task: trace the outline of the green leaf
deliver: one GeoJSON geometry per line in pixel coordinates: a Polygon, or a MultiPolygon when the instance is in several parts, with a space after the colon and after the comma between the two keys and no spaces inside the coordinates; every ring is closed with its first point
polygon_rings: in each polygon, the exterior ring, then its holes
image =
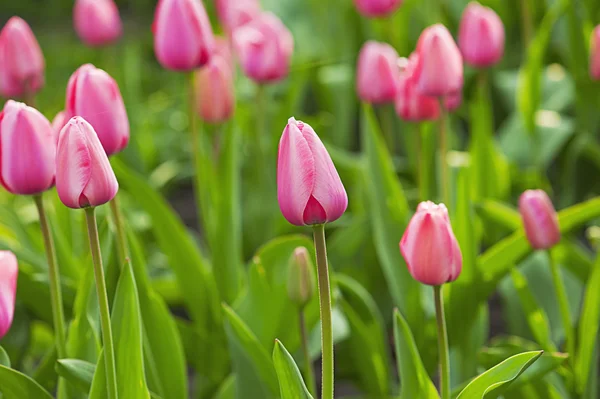
{"type": "Polygon", "coordinates": [[[483,373],[470,382],[464,390],[458,395],[457,399],[495,399],[505,391],[510,385],[514,381],[543,354],[543,351],[532,351],[522,353],[509,358],[483,373]]]}
{"type": "Polygon", "coordinates": [[[89,362],[77,359],[58,359],[56,365],[56,370],[61,377],[63,377],[71,383],[79,387],[84,392],[89,392],[96,369],[96,365],[89,362]]]}
{"type": "Polygon", "coordinates": [[[476,208],[477,213],[483,218],[492,222],[496,225],[503,227],[512,231],[516,230],[522,227],[522,221],[518,211],[506,204],[495,200],[486,199],[479,202],[476,208]]]}
{"type": "Polygon", "coordinates": [[[8,355],[4,349],[0,346],[0,365],[3,366],[10,368],[11,366],[10,359],[8,355]]]}
{"type": "Polygon", "coordinates": [[[99,356],[92,382],[89,395],[89,399],[106,399],[108,396],[107,385],[106,372],[106,368],[104,358],[104,350],[102,350],[99,356]]]}
{"type": "Polygon", "coordinates": [[[279,382],[281,399],[313,399],[312,395],[309,392],[302,378],[302,376],[294,360],[282,343],[278,340],[276,340],[273,352],[273,361],[279,382]]]}
{"type": "Polygon", "coordinates": [[[4,399],[23,399],[27,398],[44,399],[52,399],[52,396],[46,391],[36,382],[26,375],[0,364],[0,393],[2,393],[4,399]]]}

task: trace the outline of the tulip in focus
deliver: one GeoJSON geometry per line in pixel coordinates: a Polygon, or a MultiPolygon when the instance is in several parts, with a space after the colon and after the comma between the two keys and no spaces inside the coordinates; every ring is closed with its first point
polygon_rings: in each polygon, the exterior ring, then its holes
{"type": "Polygon", "coordinates": [[[363,45],[360,51],[357,68],[357,88],[359,96],[362,101],[369,103],[382,103],[393,102],[396,94],[397,83],[399,71],[397,63],[398,55],[393,47],[385,43],[380,43],[373,41],[369,41],[363,45]]]}
{"type": "Polygon", "coordinates": [[[22,19],[18,17],[12,17],[6,24],[0,33],[0,95],[6,97],[20,97],[33,94],[41,89],[44,84],[44,58],[39,45],[35,37],[28,24],[22,19]]]}
{"type": "Polygon", "coordinates": [[[156,10],[152,29],[154,36],[154,48],[157,59],[164,68],[179,71],[189,71],[203,66],[208,62],[215,46],[213,34],[207,14],[201,1],[197,0],[159,0],[156,10]]]}
{"type": "Polygon", "coordinates": [[[367,17],[382,17],[390,14],[396,10],[401,4],[403,0],[354,0],[355,5],[360,13],[367,17]]]}
{"type": "Polygon", "coordinates": [[[9,100],[0,114],[0,181],[6,190],[14,194],[23,195],[32,195],[41,193],[51,188],[54,183],[55,174],[56,142],[54,133],[49,121],[37,110],[24,104],[9,100]]]}
{"type": "Polygon", "coordinates": [[[590,77],[594,80],[600,80],[600,24],[594,28],[591,36],[590,45],[590,54],[589,69],[590,77]]]}
{"type": "Polygon", "coordinates": [[[550,199],[546,193],[542,190],[527,190],[521,196],[519,200],[519,209],[527,238],[531,245],[535,249],[548,249],[559,243],[561,234],[559,229],[558,216],[550,199]]]}
{"type": "Polygon", "coordinates": [[[287,289],[288,287],[288,296],[292,302],[301,308],[305,306],[312,298],[316,290],[316,278],[313,264],[308,250],[304,247],[297,247],[294,251],[289,261],[287,289]]]}
{"type": "Polygon", "coordinates": [[[255,18],[260,15],[261,9],[258,0],[216,0],[217,15],[221,24],[228,33],[231,34],[238,28],[253,20],[255,18]]]}
{"type": "Polygon", "coordinates": [[[113,0],[76,0],[73,13],[73,19],[75,30],[80,39],[88,46],[101,46],[109,44],[119,39],[122,34],[122,24],[117,7],[113,0]]]}
{"type": "Polygon", "coordinates": [[[437,205],[429,201],[420,203],[405,232],[400,243],[400,250],[407,264],[408,270],[415,280],[428,285],[437,286],[456,280],[462,271],[462,256],[460,248],[451,226],[446,206],[442,204],[437,205]]]}
{"type": "Polygon", "coordinates": [[[287,76],[294,45],[293,37],[290,32],[280,20],[273,13],[264,13],[235,31],[233,37],[234,48],[239,60],[244,74],[253,80],[262,83],[278,81],[287,76]]]}
{"type": "Polygon", "coordinates": [[[90,64],[86,64],[77,69],[71,77],[67,87],[65,114],[65,121],[75,116],[81,116],[93,126],[108,156],[123,150],[128,145],[130,131],[127,114],[119,88],[115,80],[106,72],[90,64]]]}
{"type": "Polygon", "coordinates": [[[489,67],[499,62],[504,54],[505,36],[504,26],[501,19],[491,8],[483,6],[476,2],[471,2],[466,8],[462,16],[459,31],[459,46],[465,62],[475,67],[489,67]]]}
{"type": "Polygon", "coordinates": [[[77,116],[71,119],[61,131],[58,144],[56,168],[56,185],[59,198],[67,207],[74,208],[95,207],[106,203],[113,199],[118,190],[118,183],[107,156],[93,127],[82,117],[77,116]]]}
{"type": "Polygon", "coordinates": [[[18,269],[17,259],[13,253],[9,251],[0,251],[0,340],[4,337],[10,328],[13,320],[17,285],[18,269]]]}
{"type": "Polygon", "coordinates": [[[290,223],[298,226],[305,225],[315,225],[335,221],[346,211],[348,201],[346,192],[335,167],[326,149],[313,129],[307,124],[297,120],[290,118],[281,138],[279,145],[277,172],[278,200],[282,214],[290,223]]]}
{"type": "Polygon", "coordinates": [[[410,57],[400,75],[396,97],[395,105],[397,114],[404,120],[409,121],[415,121],[436,120],[439,116],[439,107],[438,98],[421,95],[416,89],[416,84],[413,75],[414,69],[418,60],[418,55],[414,52],[410,57]]]}

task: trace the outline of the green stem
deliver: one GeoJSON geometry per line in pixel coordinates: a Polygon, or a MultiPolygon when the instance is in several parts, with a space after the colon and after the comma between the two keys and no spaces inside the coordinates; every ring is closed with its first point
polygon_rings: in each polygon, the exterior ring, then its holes
{"type": "Polygon", "coordinates": [[[122,216],[119,205],[118,200],[118,196],[115,196],[109,203],[110,207],[113,217],[113,221],[115,225],[116,232],[117,238],[117,250],[119,258],[119,262],[118,262],[120,269],[122,267],[128,257],[129,257],[127,243],[122,216]]]}
{"type": "Polygon", "coordinates": [[[427,162],[424,151],[423,134],[422,123],[417,123],[415,126],[416,131],[415,134],[415,147],[417,159],[417,182],[419,193],[419,201],[426,201],[428,198],[428,184],[426,172],[427,162]]]}
{"type": "Polygon", "coordinates": [[[523,48],[527,49],[531,40],[533,36],[533,25],[532,16],[531,5],[529,0],[521,0],[521,12],[522,34],[522,38],[523,48]]]}
{"type": "Polygon", "coordinates": [[[435,307],[436,311],[436,317],[438,332],[438,344],[440,368],[441,399],[450,399],[450,374],[449,351],[446,323],[444,313],[444,309],[442,291],[442,286],[434,286],[435,307]]]}
{"type": "Polygon", "coordinates": [[[382,126],[384,135],[389,151],[393,155],[395,151],[394,132],[394,112],[392,108],[384,106],[380,106],[380,113],[382,121],[382,126]]]}
{"type": "Polygon", "coordinates": [[[450,199],[449,186],[449,179],[447,159],[446,159],[448,151],[448,141],[446,123],[447,125],[447,112],[443,97],[439,97],[439,104],[440,111],[439,122],[439,157],[441,165],[441,180],[442,198],[444,203],[449,206],[450,199]]]}
{"type": "Polygon", "coordinates": [[[91,207],[85,209],[90,246],[94,265],[94,270],[98,300],[100,315],[101,327],[103,340],[107,383],[108,399],[118,399],[116,366],[115,359],[113,338],[112,334],[110,314],[107,291],[104,275],[104,271],[102,262],[101,251],[96,221],[95,208],[91,207]]]}
{"type": "Polygon", "coordinates": [[[316,397],[316,386],[314,376],[314,371],[309,352],[308,341],[308,336],[303,308],[299,308],[299,326],[301,338],[301,342],[304,359],[304,375],[307,387],[308,387],[309,391],[313,397],[316,397]]]}
{"type": "Polygon", "coordinates": [[[548,252],[553,283],[556,291],[560,314],[565,334],[565,344],[566,350],[570,357],[575,356],[575,348],[574,331],[572,327],[569,303],[568,303],[566,291],[565,287],[560,274],[559,266],[556,262],[550,250],[548,252]]]}
{"type": "Polygon", "coordinates": [[[315,225],[313,228],[317,262],[318,278],[318,286],[320,305],[322,349],[322,390],[321,399],[333,399],[334,391],[334,357],[332,327],[332,318],[329,275],[327,260],[326,245],[324,225],[315,225]]]}

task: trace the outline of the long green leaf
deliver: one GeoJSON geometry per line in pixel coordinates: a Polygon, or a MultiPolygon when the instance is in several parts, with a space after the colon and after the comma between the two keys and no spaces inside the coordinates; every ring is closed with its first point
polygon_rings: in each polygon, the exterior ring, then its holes
{"type": "Polygon", "coordinates": [[[279,382],[281,399],[313,399],[312,395],[309,392],[302,378],[302,376],[294,360],[282,343],[278,340],[276,340],[273,352],[273,361],[279,382]]]}
{"type": "Polygon", "coordinates": [[[27,398],[44,399],[52,399],[52,396],[46,391],[36,382],[26,375],[0,364],[0,393],[2,393],[4,399],[23,399],[27,398]]]}
{"type": "Polygon", "coordinates": [[[10,359],[8,355],[4,349],[0,346],[0,365],[10,368],[11,366],[10,359]]]}
{"type": "Polygon", "coordinates": [[[510,230],[516,230],[522,227],[522,221],[518,211],[506,204],[495,200],[486,199],[479,202],[476,208],[477,213],[485,219],[490,221],[497,225],[498,225],[510,230]]]}
{"type": "Polygon", "coordinates": [[[89,392],[96,369],[96,365],[89,362],[77,359],[58,359],[56,365],[56,369],[59,375],[63,377],[71,383],[79,387],[84,392],[89,392]]]}

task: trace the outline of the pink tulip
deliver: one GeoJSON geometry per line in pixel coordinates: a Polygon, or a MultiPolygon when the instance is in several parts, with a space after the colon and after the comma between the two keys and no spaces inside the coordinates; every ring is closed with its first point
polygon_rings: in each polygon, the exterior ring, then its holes
{"type": "Polygon", "coordinates": [[[279,143],[278,165],[277,170],[278,200],[282,214],[290,223],[298,226],[320,224],[337,220],[346,211],[348,200],[344,187],[332,161],[326,149],[313,129],[307,124],[297,120],[290,118],[279,143]]]}
{"type": "Polygon", "coordinates": [[[398,56],[397,52],[390,45],[373,41],[368,41],[363,46],[360,52],[357,67],[357,90],[361,100],[368,103],[382,103],[393,102],[395,98],[399,72],[399,68],[397,64],[398,56]]]}
{"type": "Polygon", "coordinates": [[[205,122],[214,123],[219,123],[227,121],[233,115],[235,102],[233,80],[233,71],[232,67],[223,56],[213,55],[210,62],[205,66],[197,71],[195,79],[196,88],[195,92],[197,97],[198,113],[205,122]]]}
{"type": "Polygon", "coordinates": [[[90,206],[99,206],[112,200],[118,191],[118,183],[107,156],[93,127],[82,117],[77,116],[72,118],[61,131],[58,143],[56,185],[59,197],[66,206],[72,208],[82,208],[90,206]]]}
{"type": "Polygon", "coordinates": [[[594,80],[600,80],[600,24],[594,28],[591,36],[590,45],[590,52],[589,71],[590,77],[594,80]]]}
{"type": "Polygon", "coordinates": [[[261,11],[260,5],[257,0],[216,0],[217,13],[220,23],[229,34],[231,34],[238,28],[244,25],[260,15],[261,11]]]}
{"type": "Polygon", "coordinates": [[[37,110],[24,104],[9,100],[0,114],[0,181],[7,191],[20,195],[29,195],[38,194],[51,188],[54,183],[55,174],[56,142],[52,128],[48,120],[37,110]]]}
{"type": "Polygon", "coordinates": [[[87,45],[92,47],[106,45],[114,42],[119,39],[122,34],[122,24],[117,7],[113,0],[76,0],[73,13],[73,19],[75,30],[80,39],[87,45]]]}
{"type": "Polygon", "coordinates": [[[245,75],[254,80],[261,83],[277,81],[287,76],[294,45],[292,34],[273,13],[263,13],[235,31],[233,37],[234,47],[245,75]]]}
{"type": "Polygon", "coordinates": [[[465,62],[475,67],[489,67],[499,62],[504,54],[505,35],[504,26],[501,19],[491,8],[483,6],[476,2],[472,2],[466,7],[461,19],[459,31],[459,45],[465,62]]]}
{"type": "Polygon", "coordinates": [[[155,53],[160,64],[165,68],[180,71],[190,71],[206,64],[209,60],[215,46],[211,25],[203,5],[199,0],[159,0],[155,13],[153,28],[155,53]]]}
{"type": "Polygon", "coordinates": [[[548,195],[542,190],[527,190],[521,196],[519,200],[519,209],[527,238],[534,249],[548,249],[559,243],[561,234],[559,229],[558,216],[548,195]]]}
{"type": "Polygon", "coordinates": [[[75,116],[81,116],[93,126],[108,156],[123,150],[128,144],[130,132],[128,118],[122,97],[117,83],[108,73],[90,64],[86,64],[77,69],[71,77],[67,87],[65,114],[65,119],[69,119],[75,116]]]}
{"type": "Polygon", "coordinates": [[[460,92],[456,92],[450,94],[445,97],[444,102],[447,111],[451,112],[454,111],[459,108],[462,102],[462,93],[460,92]]]}
{"type": "Polygon", "coordinates": [[[18,271],[18,264],[15,255],[9,251],[0,251],[0,340],[4,337],[10,328],[13,320],[17,285],[18,271]]]}
{"type": "Polygon", "coordinates": [[[429,201],[420,203],[405,232],[400,243],[400,250],[407,264],[408,270],[414,279],[424,284],[436,286],[456,280],[462,271],[462,256],[460,248],[452,230],[447,209],[444,204],[437,205],[429,201]]]}
{"type": "Polygon", "coordinates": [[[44,58],[39,45],[35,37],[28,24],[22,19],[18,17],[12,17],[6,24],[0,33],[0,95],[7,97],[18,97],[37,92],[44,86],[44,58]]]}
{"type": "Polygon", "coordinates": [[[354,0],[355,5],[360,13],[367,17],[382,17],[392,13],[402,4],[402,0],[354,0]]]}
{"type": "Polygon", "coordinates": [[[419,61],[415,69],[414,75],[417,85],[417,90],[422,94],[437,97],[451,94],[462,91],[463,81],[463,66],[462,57],[458,48],[452,37],[444,25],[436,24],[425,29],[422,33],[418,41],[417,48],[417,52],[419,56],[419,61]]]}
{"type": "Polygon", "coordinates": [[[418,60],[418,54],[412,53],[404,69],[400,74],[395,104],[397,114],[403,119],[407,121],[415,121],[436,120],[439,116],[439,108],[438,99],[420,94],[416,89],[416,84],[413,75],[414,69],[418,60]]]}
{"type": "Polygon", "coordinates": [[[51,125],[55,136],[55,140],[57,144],[60,132],[64,126],[68,121],[66,114],[67,113],[63,110],[56,114],[56,115],[52,121],[51,125]]]}

